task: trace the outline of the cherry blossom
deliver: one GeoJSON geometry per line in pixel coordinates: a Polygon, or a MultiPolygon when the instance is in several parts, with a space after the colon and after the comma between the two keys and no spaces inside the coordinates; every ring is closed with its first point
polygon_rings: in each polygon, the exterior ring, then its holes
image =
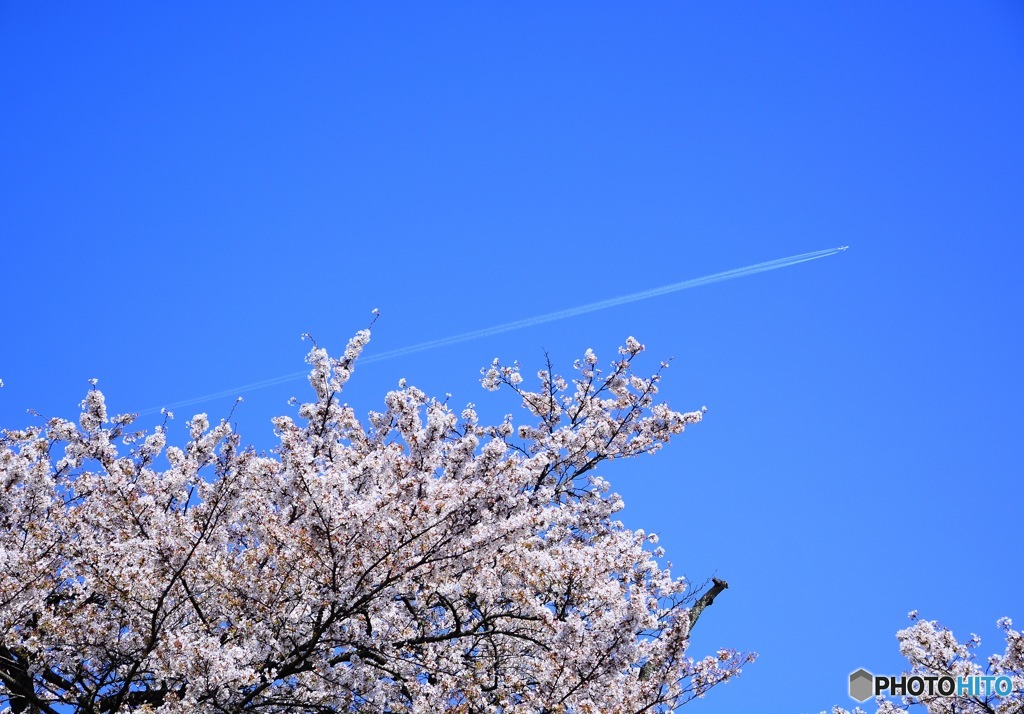
{"type": "MultiPolygon", "coordinates": [[[[1020,631],[1014,630],[1010,618],[1000,618],[996,624],[1004,633],[1006,642],[1004,653],[992,655],[980,662],[975,652],[981,644],[981,638],[974,634],[962,642],[938,622],[919,619],[918,611],[911,611],[908,616],[914,624],[896,633],[901,653],[910,662],[906,676],[935,677],[1008,677],[1012,686],[1008,694],[1004,695],[985,689],[972,696],[955,692],[953,696],[942,696],[937,693],[901,697],[898,703],[881,697],[877,698],[877,714],[905,714],[919,710],[934,714],[1021,714],[1024,710],[1024,639],[1020,631]]],[[[831,714],[867,714],[858,706],[851,711],[834,706],[831,714]]]]}
{"type": "Polygon", "coordinates": [[[755,655],[726,648],[696,658],[687,651],[692,627],[727,585],[717,578],[696,589],[669,571],[655,535],[628,529],[615,515],[624,505],[597,470],[606,461],[656,452],[705,412],[677,412],[655,401],[661,373],[642,379],[631,372],[643,346],[631,337],[605,374],[589,349],[568,381],[547,365],[529,389],[518,364],[491,363],[483,372],[483,387],[510,391],[528,415],[520,423],[481,424],[473,404],[457,411],[403,381],[364,421],[340,397],[371,334],[361,330],[337,359],[315,343],[308,355],[313,400],[272,421],[279,444],[270,455],[245,447],[230,424],[198,413],[188,420],[185,443],[171,446],[170,413],[152,433],[132,430],[134,415],[110,415],[103,393],[92,385],[77,422],[54,418],[41,425],[0,432],[0,710],[7,712],[408,712],[595,713],[670,711],[737,675],[755,655]]]}

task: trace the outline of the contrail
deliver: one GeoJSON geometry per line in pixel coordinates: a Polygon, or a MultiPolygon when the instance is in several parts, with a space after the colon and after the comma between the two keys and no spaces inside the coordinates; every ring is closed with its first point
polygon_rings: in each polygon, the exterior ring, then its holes
{"type": "MultiPolygon", "coordinates": [[[[456,335],[360,357],[357,363],[361,365],[413,354],[564,319],[685,290],[778,269],[831,256],[846,250],[848,245],[782,258],[649,289],[625,295],[456,335]]],[[[263,380],[169,404],[165,408],[172,409],[268,387],[306,377],[309,370],[263,380]]],[[[143,410],[140,415],[158,413],[161,407],[143,410]]]]}

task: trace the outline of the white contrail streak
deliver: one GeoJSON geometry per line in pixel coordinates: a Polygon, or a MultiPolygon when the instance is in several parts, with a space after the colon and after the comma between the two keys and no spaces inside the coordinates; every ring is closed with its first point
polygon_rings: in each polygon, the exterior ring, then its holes
{"type": "MultiPolygon", "coordinates": [[[[357,362],[361,365],[386,360],[470,341],[507,332],[590,313],[663,295],[774,270],[830,256],[846,250],[847,246],[843,246],[791,256],[675,283],[558,311],[523,319],[449,337],[441,338],[383,352],[361,356],[357,362]]],[[[172,409],[268,387],[302,378],[308,376],[308,370],[264,380],[169,404],[165,408],[172,409]]],[[[161,408],[150,408],[139,413],[143,415],[159,412],[161,408]]]]}

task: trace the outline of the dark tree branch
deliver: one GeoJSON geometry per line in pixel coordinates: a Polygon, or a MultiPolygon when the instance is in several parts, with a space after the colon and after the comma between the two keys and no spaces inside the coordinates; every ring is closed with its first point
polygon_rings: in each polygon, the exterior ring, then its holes
{"type": "Polygon", "coordinates": [[[714,577],[712,580],[713,584],[711,588],[701,595],[694,605],[689,611],[690,629],[692,630],[696,623],[700,615],[706,607],[712,605],[717,596],[723,591],[728,588],[728,583],[721,579],[714,577]]]}

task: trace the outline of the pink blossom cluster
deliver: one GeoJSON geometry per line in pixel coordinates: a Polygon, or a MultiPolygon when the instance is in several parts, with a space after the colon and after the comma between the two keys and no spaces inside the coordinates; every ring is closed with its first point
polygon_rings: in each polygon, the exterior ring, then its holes
{"type": "MultiPolygon", "coordinates": [[[[1019,714],[1024,711],[1024,638],[1020,631],[1012,629],[1012,621],[1004,616],[996,624],[1004,632],[1006,643],[1004,653],[991,655],[983,662],[979,661],[976,652],[981,643],[980,637],[973,633],[964,643],[957,639],[951,631],[937,622],[919,619],[918,611],[912,611],[908,614],[913,624],[897,633],[901,653],[909,662],[908,676],[965,678],[980,677],[1008,677],[1012,685],[1008,694],[1003,695],[985,688],[973,694],[955,692],[953,696],[943,696],[933,693],[920,696],[903,696],[898,703],[882,697],[877,698],[876,714],[907,714],[913,708],[919,708],[931,714],[1019,714]]],[[[832,708],[832,714],[868,714],[858,706],[850,711],[837,706],[832,708]]]]}
{"type": "Polygon", "coordinates": [[[484,387],[512,389],[529,415],[526,422],[483,425],[471,405],[458,412],[403,382],[364,423],[339,397],[370,334],[357,333],[339,360],[316,345],[308,355],[314,400],[273,421],[280,444],[270,456],[245,447],[226,420],[212,426],[204,413],[190,419],[186,444],[168,447],[167,422],[150,434],[131,430],[133,415],[109,416],[103,394],[93,386],[77,423],[60,419],[0,435],[0,710],[7,712],[406,712],[597,713],[670,711],[736,675],[754,655],[725,649],[699,659],[687,654],[691,629],[711,599],[670,574],[654,536],[627,528],[614,516],[624,505],[596,470],[604,461],[655,452],[704,412],[680,413],[654,401],[660,376],[637,378],[630,366],[643,347],[631,337],[605,375],[589,350],[570,381],[542,369],[536,389],[526,390],[519,366],[495,362],[483,371],[484,387]]]}

